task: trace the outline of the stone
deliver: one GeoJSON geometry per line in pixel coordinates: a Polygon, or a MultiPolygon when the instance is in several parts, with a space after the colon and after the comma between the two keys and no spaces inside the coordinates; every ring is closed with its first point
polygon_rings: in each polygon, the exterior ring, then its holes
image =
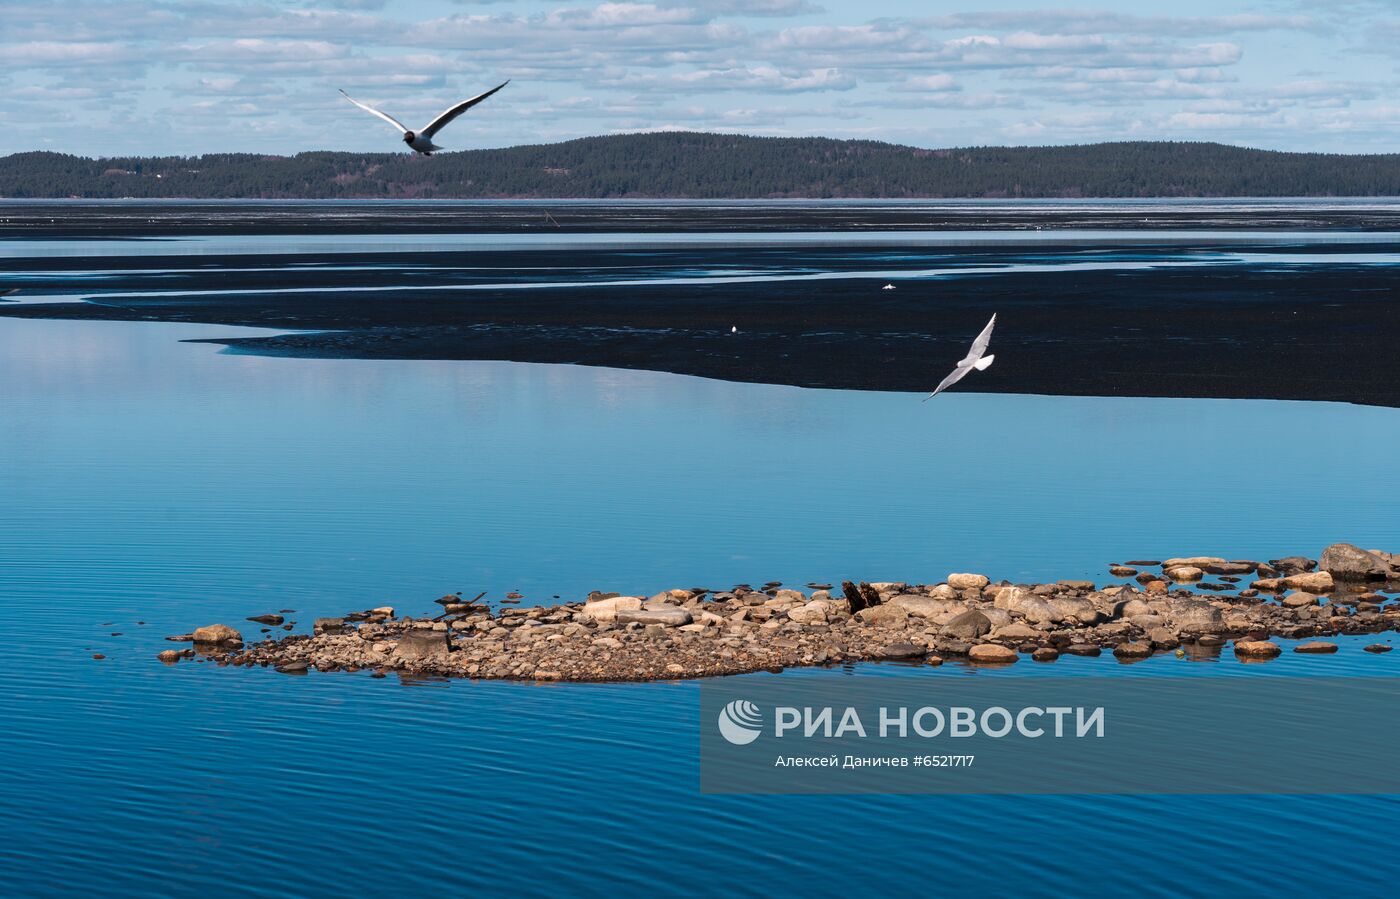
{"type": "Polygon", "coordinates": [[[951,573],[947,579],[947,584],[955,590],[980,589],[988,585],[991,580],[986,576],[981,574],[965,573],[951,573]]]}
{"type": "Polygon", "coordinates": [[[1078,656],[1089,657],[1096,657],[1101,655],[1101,647],[1093,644],[1081,644],[1071,644],[1064,649],[1064,653],[1078,656]]]}
{"type": "Polygon", "coordinates": [[[1155,608],[1145,600],[1137,598],[1125,600],[1118,608],[1116,617],[1130,619],[1145,615],[1155,614],[1155,608]]]}
{"type": "Polygon", "coordinates": [[[638,596],[613,596],[608,598],[591,599],[584,603],[582,612],[597,622],[604,623],[612,623],[617,621],[618,613],[622,611],[636,611],[641,610],[644,602],[643,598],[638,596]]]}
{"type": "Polygon", "coordinates": [[[221,624],[216,624],[198,628],[192,633],[191,638],[195,643],[212,644],[231,644],[244,642],[240,632],[231,627],[221,624]]]}
{"type": "Polygon", "coordinates": [[[1283,578],[1256,580],[1251,586],[1256,589],[1268,592],[1279,592],[1296,589],[1321,595],[1331,593],[1336,585],[1330,573],[1326,571],[1318,571],[1291,575],[1283,578]]]}
{"type": "Polygon", "coordinates": [[[887,627],[897,627],[902,626],[909,620],[909,614],[903,607],[885,604],[863,608],[855,614],[858,619],[868,626],[887,627]]]}
{"type": "Polygon", "coordinates": [[[1144,588],[1146,594],[1151,595],[1166,595],[1169,591],[1169,586],[1167,582],[1160,580],[1154,580],[1147,583],[1144,588]]]}
{"type": "Polygon", "coordinates": [[[1220,563],[1209,563],[1199,566],[1208,573],[1218,575],[1240,575],[1252,573],[1257,569],[1259,563],[1247,560],[1237,560],[1220,563]]]}
{"type": "Polygon", "coordinates": [[[994,600],[994,607],[1021,614],[1034,623],[1055,623],[1062,620],[1062,616],[1052,603],[1022,587],[1016,586],[1003,587],[998,591],[994,600]]]}
{"type": "Polygon", "coordinates": [[[1221,557],[1211,557],[1199,556],[1195,557],[1172,558],[1163,561],[1161,565],[1164,570],[1176,567],[1189,567],[1204,568],[1210,566],[1227,564],[1227,560],[1221,557]]]}
{"type": "Polygon", "coordinates": [[[1147,634],[1147,640],[1155,647],[1163,649],[1172,649],[1180,645],[1180,641],[1176,633],[1165,627],[1157,627],[1150,630],[1147,634]]]}
{"type": "Polygon", "coordinates": [[[394,650],[395,657],[406,660],[416,660],[446,658],[451,648],[449,632],[418,627],[409,629],[403,632],[394,650]]]}
{"type": "Polygon", "coordinates": [[[1013,663],[1018,660],[1018,653],[1013,649],[995,644],[979,644],[971,647],[968,653],[969,659],[974,662],[988,664],[1002,664],[1013,663]]]}
{"type": "Polygon", "coordinates": [[[1164,569],[1164,573],[1173,580],[1180,582],[1185,582],[1196,581],[1202,579],[1204,575],[1204,571],[1200,568],[1192,566],[1179,565],[1164,569]]]}
{"type": "Polygon", "coordinates": [[[899,594],[890,599],[886,605],[902,607],[910,616],[937,621],[941,619],[946,621],[950,617],[963,611],[967,608],[966,604],[957,600],[918,594],[899,594]]]}
{"type": "Polygon", "coordinates": [[[323,617],[314,619],[313,629],[313,633],[338,632],[346,626],[345,619],[337,617],[323,617]]]}
{"type": "Polygon", "coordinates": [[[1208,602],[1201,600],[1182,599],[1169,602],[1166,612],[1167,619],[1177,631],[1196,634],[1217,631],[1223,628],[1224,622],[1223,615],[1220,609],[1208,602]]]}
{"type": "Polygon", "coordinates": [[[1274,658],[1281,654],[1281,648],[1276,644],[1267,640],[1237,640],[1234,645],[1234,651],[1237,656],[1248,658],[1274,658]]]}
{"type": "Polygon", "coordinates": [[[926,654],[926,648],[907,642],[899,642],[887,645],[881,652],[881,658],[894,660],[903,659],[922,659],[926,654]]]}
{"type": "Polygon", "coordinates": [[[1119,659],[1138,659],[1150,657],[1154,651],[1151,643],[1139,642],[1129,642],[1120,644],[1114,647],[1113,654],[1119,659]]]}
{"type": "Polygon", "coordinates": [[[1060,655],[1059,651],[1051,647],[1040,647],[1033,651],[1031,656],[1034,661],[1041,662],[1052,662],[1057,660],[1060,655]]]}
{"type": "Polygon", "coordinates": [[[310,663],[304,660],[289,661],[275,666],[275,670],[280,673],[289,674],[302,674],[307,673],[310,667],[310,663]]]}
{"type": "Polygon", "coordinates": [[[158,660],[166,664],[172,664],[178,662],[182,656],[181,652],[177,650],[165,650],[157,654],[158,660]]]}
{"type": "Polygon", "coordinates": [[[1068,589],[1090,591],[1095,590],[1095,585],[1093,581],[1068,579],[1058,581],[1057,584],[1068,589]]]}
{"type": "Polygon", "coordinates": [[[1090,599],[1084,597],[1070,596],[1054,596],[1047,600],[1057,617],[1059,621],[1071,620],[1086,625],[1093,625],[1100,619],[1101,614],[1090,599]]]}
{"type": "Polygon", "coordinates": [[[660,625],[664,627],[677,627],[691,623],[693,619],[691,614],[688,610],[672,606],[647,609],[623,609],[616,612],[616,620],[618,624],[638,623],[644,625],[660,625]]]}
{"type": "Polygon", "coordinates": [[[1327,547],[1320,558],[1319,567],[1330,574],[1334,579],[1351,581],[1384,580],[1390,576],[1390,566],[1388,562],[1375,554],[1348,543],[1338,543],[1327,547]]]}
{"type": "Polygon", "coordinates": [[[944,624],[941,631],[943,635],[960,639],[973,639],[983,636],[992,630],[992,625],[988,617],[977,610],[973,609],[957,615],[944,624]]]}
{"type": "Polygon", "coordinates": [[[1281,600],[1282,605],[1291,608],[1313,607],[1318,605],[1318,601],[1319,597],[1313,594],[1299,591],[1295,591],[1284,596],[1281,600]]]}
{"type": "MultiPolygon", "coordinates": [[[[992,607],[982,607],[978,609],[989,621],[994,629],[1011,623],[1013,618],[1010,612],[1004,609],[999,609],[992,607]]],[[[944,622],[945,623],[956,615],[949,615],[944,622]]]]}
{"type": "Polygon", "coordinates": [[[924,660],[925,664],[934,667],[941,666],[944,662],[943,658],[937,655],[927,655],[924,660]]]}
{"type": "Polygon", "coordinates": [[[1139,574],[1138,569],[1125,566],[1111,566],[1108,571],[1113,577],[1128,578],[1134,577],[1139,574]]]}
{"type": "Polygon", "coordinates": [[[1313,571],[1317,566],[1317,562],[1309,558],[1300,556],[1291,556],[1269,561],[1270,566],[1285,574],[1289,574],[1313,571]]]}
{"type": "Polygon", "coordinates": [[[1363,648],[1365,652],[1380,654],[1392,651],[1392,646],[1385,644],[1371,644],[1363,648]]]}
{"type": "Polygon", "coordinates": [[[1046,633],[1021,622],[1012,622],[991,632],[994,639],[1012,641],[1043,640],[1047,637],[1046,633]]]}
{"type": "Polygon", "coordinates": [[[788,611],[788,617],[797,623],[806,625],[823,624],[827,622],[831,608],[831,603],[823,600],[814,600],[799,607],[788,611]]]}
{"type": "Polygon", "coordinates": [[[262,615],[248,617],[246,620],[260,624],[271,625],[281,625],[284,621],[284,616],[277,614],[266,614],[262,615]]]}
{"type": "Polygon", "coordinates": [[[1315,654],[1328,654],[1337,653],[1339,646],[1334,643],[1322,641],[1311,641],[1296,645],[1293,649],[1294,653],[1315,654]]]}

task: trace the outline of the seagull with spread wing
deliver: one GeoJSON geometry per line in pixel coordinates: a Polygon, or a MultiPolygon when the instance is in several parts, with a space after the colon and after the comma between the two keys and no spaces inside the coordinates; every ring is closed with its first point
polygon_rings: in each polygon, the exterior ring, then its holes
{"type": "Polygon", "coordinates": [[[956,367],[937,387],[929,396],[924,398],[925,402],[959,381],[974,369],[981,371],[990,367],[994,360],[994,355],[984,355],[988,348],[992,331],[996,321],[995,313],[974,341],[966,357],[957,363],[956,367]]]}
{"type": "Polygon", "coordinates": [[[413,151],[429,157],[433,152],[443,148],[433,143],[432,139],[440,130],[463,113],[492,95],[508,84],[509,80],[486,92],[448,108],[420,131],[414,132],[390,115],[358,101],[348,95],[344,90],[340,91],[351,103],[391,124],[402,133],[402,139],[413,151]]]}

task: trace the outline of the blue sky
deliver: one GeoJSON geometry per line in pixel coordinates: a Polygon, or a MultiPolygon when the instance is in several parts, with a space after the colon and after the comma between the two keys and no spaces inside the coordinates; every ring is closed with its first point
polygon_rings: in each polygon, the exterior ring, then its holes
{"type": "Polygon", "coordinates": [[[0,19],[0,153],[44,148],[87,155],[402,150],[389,127],[344,102],[337,87],[384,108],[413,127],[451,103],[510,77],[512,85],[444,130],[436,140],[450,149],[504,146],[598,134],[667,129],[869,138],[928,147],[1000,144],[1055,144],[1127,139],[1212,140],[1264,148],[1355,152],[1400,150],[1400,100],[1394,99],[1400,50],[1400,0],[1177,0],[1170,2],[1069,3],[991,0],[684,0],[544,3],[531,0],[329,0],[272,3],[231,0],[5,0],[0,19]]]}

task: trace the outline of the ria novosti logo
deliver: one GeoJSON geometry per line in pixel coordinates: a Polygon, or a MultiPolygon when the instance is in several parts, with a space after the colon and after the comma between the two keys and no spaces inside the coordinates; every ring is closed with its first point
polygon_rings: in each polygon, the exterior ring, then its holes
{"type": "Polygon", "coordinates": [[[754,703],[741,699],[731,701],[722,708],[718,716],[718,728],[722,736],[730,743],[736,745],[746,745],[757,739],[762,734],[762,718],[760,709],[754,703]]]}

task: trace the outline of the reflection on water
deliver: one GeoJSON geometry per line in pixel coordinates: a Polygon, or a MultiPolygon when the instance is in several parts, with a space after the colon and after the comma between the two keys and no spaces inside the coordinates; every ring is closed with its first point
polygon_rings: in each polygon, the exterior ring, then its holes
{"type": "MultiPolygon", "coordinates": [[[[8,751],[0,782],[6,893],[148,890],[152,871],[181,882],[215,873],[231,895],[318,895],[365,891],[676,892],[696,883],[748,893],[874,891],[936,880],[940,894],[1061,891],[1093,874],[1107,891],[1166,894],[1182,887],[1145,871],[1205,872],[1227,888],[1251,892],[1257,873],[1238,854],[1276,865],[1286,844],[1291,886],[1372,892],[1393,880],[1394,865],[1355,846],[1390,826],[1394,799],[1288,798],[700,797],[694,684],[555,686],[441,681],[404,690],[397,680],[155,663],[165,635],[220,620],[257,633],[245,616],[291,607],[298,621],[386,602],[419,613],[446,591],[521,589],[529,603],[597,588],[642,591],[758,580],[935,579],[957,569],[1016,579],[1103,576],[1107,561],[1204,552],[1242,558],[1318,552],[1329,541],[1400,546],[1400,474],[1394,465],[1400,410],[1312,403],[949,394],[925,405],[914,396],[725,383],[643,372],[498,363],[315,361],[227,354],[178,339],[232,333],[208,326],[0,320],[0,641],[12,682],[0,701],[8,751]]],[[[1352,639],[1335,658],[1286,657],[1264,667],[1161,657],[1128,668],[1105,656],[977,676],[1182,673],[1192,677],[1395,672],[1394,656],[1367,656],[1352,639]]],[[[783,677],[966,677],[963,670],[881,665],[786,673],[783,677]]]]}

